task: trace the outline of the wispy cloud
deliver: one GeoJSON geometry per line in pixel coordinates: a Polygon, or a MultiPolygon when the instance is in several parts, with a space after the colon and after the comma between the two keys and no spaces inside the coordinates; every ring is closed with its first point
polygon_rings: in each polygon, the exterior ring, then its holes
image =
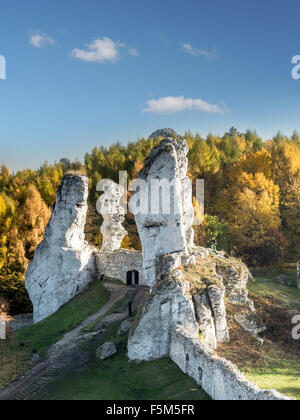
{"type": "Polygon", "coordinates": [[[87,62],[93,62],[102,63],[106,61],[115,62],[120,58],[120,49],[126,49],[130,55],[135,56],[139,56],[139,52],[134,47],[128,47],[125,43],[118,41],[114,41],[108,37],[104,37],[95,39],[92,43],[86,45],[85,49],[76,48],[72,50],[71,55],[74,58],[87,62]]]}
{"type": "Polygon", "coordinates": [[[216,48],[210,51],[197,48],[188,43],[179,44],[181,45],[181,50],[188,54],[192,55],[193,56],[203,56],[208,59],[215,59],[217,51],[216,48]]]}
{"type": "Polygon", "coordinates": [[[147,106],[143,111],[144,112],[155,113],[159,114],[170,113],[174,113],[187,110],[193,110],[205,112],[210,113],[222,113],[226,112],[226,107],[223,105],[210,104],[202,99],[196,99],[186,98],[183,96],[170,96],[168,97],[164,97],[157,99],[153,99],[146,102],[147,106]]]}
{"type": "Polygon", "coordinates": [[[47,45],[52,45],[56,42],[51,37],[44,33],[38,32],[34,32],[36,33],[31,33],[29,36],[31,45],[37,48],[40,48],[47,45]]]}
{"type": "Polygon", "coordinates": [[[137,49],[130,47],[128,49],[129,54],[133,56],[137,56],[136,57],[140,55],[137,49]]]}

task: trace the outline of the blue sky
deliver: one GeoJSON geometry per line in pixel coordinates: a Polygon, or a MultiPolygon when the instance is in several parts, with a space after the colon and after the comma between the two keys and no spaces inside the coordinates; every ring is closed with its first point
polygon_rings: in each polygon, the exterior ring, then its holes
{"type": "Polygon", "coordinates": [[[222,134],[233,125],[240,131],[255,129],[266,140],[279,130],[290,135],[294,129],[300,130],[300,80],[293,80],[291,58],[300,53],[299,21],[300,5],[297,0],[278,1],[192,0],[51,0],[11,0],[0,7],[0,54],[7,60],[6,80],[0,80],[0,163],[4,162],[13,170],[29,167],[36,168],[46,160],[50,162],[66,157],[83,159],[84,154],[95,146],[108,145],[116,141],[126,142],[150,134],[157,128],[171,127],[182,133],[187,130],[205,135],[209,133],[222,134]]]}

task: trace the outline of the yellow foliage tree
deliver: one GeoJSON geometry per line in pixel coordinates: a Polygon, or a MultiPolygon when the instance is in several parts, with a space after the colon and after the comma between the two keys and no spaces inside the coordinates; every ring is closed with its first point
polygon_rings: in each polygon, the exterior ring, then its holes
{"type": "Polygon", "coordinates": [[[46,226],[49,220],[51,212],[50,210],[42,199],[40,194],[37,190],[34,185],[30,185],[27,192],[24,204],[18,211],[18,229],[22,239],[27,259],[31,259],[37,245],[42,241],[46,226]]]}

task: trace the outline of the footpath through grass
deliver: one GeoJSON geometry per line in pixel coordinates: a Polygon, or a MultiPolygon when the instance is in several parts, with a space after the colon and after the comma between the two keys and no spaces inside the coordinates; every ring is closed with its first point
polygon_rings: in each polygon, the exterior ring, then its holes
{"type": "Polygon", "coordinates": [[[12,332],[9,335],[8,340],[4,341],[0,341],[0,389],[5,386],[25,372],[30,366],[30,359],[33,350],[37,351],[42,357],[49,347],[61,339],[65,334],[73,329],[81,322],[99,310],[106,302],[109,298],[109,292],[100,281],[95,281],[90,285],[86,291],[74,298],[53,315],[37,324],[23,329],[16,333],[12,332]]]}

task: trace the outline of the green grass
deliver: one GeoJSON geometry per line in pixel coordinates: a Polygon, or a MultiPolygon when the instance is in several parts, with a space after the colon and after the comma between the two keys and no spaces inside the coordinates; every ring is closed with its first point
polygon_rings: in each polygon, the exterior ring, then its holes
{"type": "MultiPolygon", "coordinates": [[[[247,377],[256,383],[263,389],[268,389],[273,388],[286,395],[300,400],[300,353],[296,353],[289,350],[288,346],[279,345],[275,342],[269,345],[268,351],[265,351],[263,357],[256,362],[254,366],[248,365],[244,370],[247,377]]],[[[276,277],[283,272],[276,271],[267,271],[256,273],[256,282],[249,284],[249,289],[251,293],[251,298],[259,297],[267,299],[271,298],[276,300],[280,306],[289,310],[295,310],[300,312],[300,292],[296,286],[289,287],[276,283],[276,277]]],[[[289,273],[285,271],[284,274],[289,274],[295,278],[295,273],[289,273]]],[[[292,323],[289,328],[292,329],[292,323]]]]}
{"type": "Polygon", "coordinates": [[[20,330],[18,337],[19,341],[25,343],[25,345],[36,349],[41,355],[53,344],[60,340],[65,334],[73,329],[81,322],[96,312],[105,304],[109,297],[109,292],[100,281],[96,281],[91,284],[87,290],[74,298],[53,315],[35,325],[20,330]]]}
{"type": "Polygon", "coordinates": [[[87,355],[88,359],[84,364],[62,374],[37,397],[38,400],[209,400],[207,394],[190,378],[186,375],[169,359],[163,359],[151,362],[143,362],[138,364],[128,361],[127,354],[127,336],[120,337],[116,334],[120,323],[115,323],[100,339],[82,346],[81,353],[87,355]],[[106,341],[114,341],[119,353],[106,360],[100,362],[95,355],[97,347],[106,341]]]}
{"type": "MultiPolygon", "coordinates": [[[[85,334],[93,332],[97,330],[97,328],[96,328],[101,321],[106,317],[116,312],[124,312],[129,309],[128,308],[128,303],[131,302],[136,292],[136,290],[131,290],[126,293],[124,297],[118,300],[106,313],[102,315],[93,322],[89,324],[89,325],[82,329],[82,333],[85,334]]],[[[124,283],[122,283],[122,286],[124,286],[124,283]]],[[[136,312],[133,316],[133,318],[136,314],[136,312]]]]}
{"type": "Polygon", "coordinates": [[[290,397],[300,400],[300,394],[299,361],[293,363],[289,362],[286,369],[281,369],[273,367],[269,369],[257,369],[245,374],[248,378],[248,379],[254,382],[262,389],[275,389],[281,393],[290,397]]]}
{"type": "Polygon", "coordinates": [[[0,389],[8,384],[26,371],[30,366],[30,359],[33,349],[37,350],[42,357],[48,348],[62,338],[64,334],[68,332],[74,328],[82,321],[99,310],[109,298],[109,292],[101,282],[94,282],[81,294],[75,297],[61,308],[53,315],[35,325],[23,329],[16,333],[11,333],[7,341],[0,341],[0,389]],[[19,344],[24,342],[25,346],[21,348],[19,344]]]}
{"type": "MultiPolygon", "coordinates": [[[[276,277],[281,274],[278,270],[272,271],[261,271],[256,273],[255,276],[256,281],[252,283],[249,283],[248,288],[250,292],[254,294],[254,296],[260,296],[266,298],[273,298],[277,299],[284,305],[288,308],[292,309],[296,309],[300,311],[300,291],[296,285],[296,280],[294,286],[288,287],[280,284],[276,281],[276,277]]],[[[289,273],[290,277],[295,279],[295,273],[289,273]]],[[[286,271],[284,274],[287,275],[286,271]]]]}
{"type": "Polygon", "coordinates": [[[11,382],[15,380],[27,370],[30,366],[30,362],[31,350],[28,348],[20,348],[15,334],[9,336],[8,340],[4,341],[0,341],[0,389],[4,388],[7,385],[11,382]]]}
{"type": "Polygon", "coordinates": [[[257,366],[249,366],[244,369],[244,372],[250,380],[258,384],[259,387],[263,389],[274,389],[286,395],[300,400],[300,362],[299,355],[291,354],[279,350],[275,347],[269,350],[263,359],[257,363],[257,366]]]}

